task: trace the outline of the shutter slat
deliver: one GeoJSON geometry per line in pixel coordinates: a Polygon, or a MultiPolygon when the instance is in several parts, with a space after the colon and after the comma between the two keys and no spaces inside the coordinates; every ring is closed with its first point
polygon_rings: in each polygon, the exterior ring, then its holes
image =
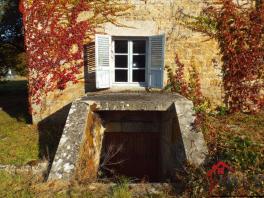
{"type": "Polygon", "coordinates": [[[149,44],[150,48],[150,52],[149,71],[149,86],[153,88],[162,88],[163,86],[163,79],[164,59],[164,47],[165,37],[164,35],[160,35],[158,36],[154,36],[150,37],[149,44]]]}
{"type": "Polygon", "coordinates": [[[100,89],[103,88],[110,88],[111,81],[110,76],[110,52],[111,40],[111,36],[107,35],[98,35],[97,33],[95,41],[96,55],[96,88],[100,89]]]}

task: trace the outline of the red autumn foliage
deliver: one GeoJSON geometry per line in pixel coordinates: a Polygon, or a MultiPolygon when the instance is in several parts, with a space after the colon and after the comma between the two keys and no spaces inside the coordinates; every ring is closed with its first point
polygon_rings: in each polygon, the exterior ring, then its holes
{"type": "Polygon", "coordinates": [[[106,1],[98,0],[94,1],[82,0],[78,0],[74,1],[70,0],[56,0],[52,1],[46,0],[35,0],[31,1],[23,0],[20,3],[20,10],[23,15],[24,32],[29,74],[29,96],[30,104],[36,104],[41,105],[43,96],[57,89],[64,90],[68,83],[78,83],[78,75],[81,71],[83,66],[83,50],[84,40],[90,35],[94,35],[96,26],[101,23],[112,21],[111,16],[115,16],[121,12],[126,11],[128,7],[117,5],[115,1],[106,1]],[[79,14],[83,11],[90,11],[94,16],[89,20],[81,21],[77,21],[79,14]]]}
{"type": "Polygon", "coordinates": [[[189,78],[189,84],[188,82],[189,88],[189,94],[191,97],[193,101],[195,106],[197,106],[201,105],[204,101],[205,98],[203,97],[201,89],[200,76],[198,71],[193,62],[192,61],[189,70],[190,77],[189,78]]]}
{"type": "Polygon", "coordinates": [[[261,95],[261,90],[263,91],[264,87],[264,9],[264,4],[260,5],[256,8],[243,8],[237,5],[233,1],[227,0],[219,0],[217,6],[210,6],[204,11],[207,15],[215,19],[217,23],[216,37],[220,45],[223,64],[223,78],[225,94],[225,101],[231,112],[241,111],[248,112],[256,112],[263,108],[264,102],[263,93],[261,95]]]}
{"type": "Polygon", "coordinates": [[[189,76],[189,80],[187,81],[184,77],[184,73],[185,65],[180,61],[177,53],[176,52],[175,59],[175,63],[177,67],[174,73],[171,68],[168,66],[166,66],[167,71],[168,75],[168,84],[172,92],[176,92],[180,94],[193,101],[196,112],[195,127],[197,128],[201,128],[202,124],[203,123],[205,119],[205,115],[206,107],[202,107],[206,102],[206,98],[204,97],[203,96],[201,91],[200,76],[192,60],[191,63],[188,69],[189,76]]]}
{"type": "Polygon", "coordinates": [[[175,63],[177,66],[177,68],[174,73],[169,66],[166,66],[166,68],[168,72],[168,83],[171,87],[171,91],[180,93],[182,95],[186,97],[188,96],[188,85],[184,78],[184,68],[185,68],[184,64],[181,63],[179,59],[178,54],[176,54],[174,59],[175,63]]]}
{"type": "Polygon", "coordinates": [[[177,92],[193,101],[194,105],[197,106],[201,105],[204,101],[204,98],[201,91],[200,77],[198,72],[192,60],[191,63],[188,69],[189,76],[189,80],[187,81],[184,77],[184,72],[185,66],[180,60],[177,53],[176,52],[175,59],[175,63],[177,67],[174,73],[169,66],[166,66],[166,67],[168,74],[168,85],[169,85],[172,92],[177,92]]]}
{"type": "Polygon", "coordinates": [[[37,1],[33,1],[31,6],[25,6],[23,0],[20,4],[20,9],[23,14],[23,19],[25,30],[25,44],[27,51],[27,57],[29,74],[29,94],[31,98],[31,102],[38,104],[41,102],[40,94],[47,93],[55,89],[64,89],[69,80],[75,83],[77,82],[76,74],[78,74],[83,63],[84,62],[75,62],[83,59],[83,40],[85,36],[85,32],[89,29],[89,22],[85,21],[77,23],[77,17],[80,12],[84,10],[88,10],[91,8],[83,1],[81,1],[73,7],[69,7],[66,1],[58,3],[49,3],[45,0],[39,0],[37,1]],[[69,49],[74,43],[78,49],[76,53],[71,53],[69,49]],[[59,20],[64,18],[67,13],[68,25],[63,25],[59,20]],[[64,63],[71,63],[71,65],[66,67],[60,67],[64,63]]]}

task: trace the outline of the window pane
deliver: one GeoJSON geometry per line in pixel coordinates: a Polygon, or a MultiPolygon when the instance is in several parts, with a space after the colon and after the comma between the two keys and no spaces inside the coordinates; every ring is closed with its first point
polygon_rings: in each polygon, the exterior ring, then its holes
{"type": "Polygon", "coordinates": [[[145,53],[146,47],[146,41],[144,40],[134,40],[133,43],[133,53],[145,53]]]}
{"type": "Polygon", "coordinates": [[[145,70],[133,70],[133,82],[145,82],[145,70]]]}
{"type": "Polygon", "coordinates": [[[128,51],[128,41],[126,40],[115,40],[115,53],[127,53],[128,51]]]}
{"type": "Polygon", "coordinates": [[[145,55],[133,55],[133,68],[145,68],[145,55]]]}
{"type": "Polygon", "coordinates": [[[118,68],[127,68],[128,66],[128,56],[126,55],[115,55],[115,67],[118,68]]]}
{"type": "Polygon", "coordinates": [[[127,70],[115,70],[115,82],[127,82],[128,80],[127,70]]]}

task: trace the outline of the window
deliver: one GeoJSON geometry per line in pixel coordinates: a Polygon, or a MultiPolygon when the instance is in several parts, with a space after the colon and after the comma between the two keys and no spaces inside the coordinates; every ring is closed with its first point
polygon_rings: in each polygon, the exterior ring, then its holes
{"type": "Polygon", "coordinates": [[[164,35],[147,37],[113,37],[109,35],[96,35],[96,40],[95,44],[96,52],[96,88],[109,88],[113,85],[125,85],[123,86],[131,85],[162,88],[163,86],[163,78],[164,56],[164,35]]]}
{"type": "Polygon", "coordinates": [[[145,73],[146,67],[146,40],[144,39],[114,39],[114,60],[115,78],[114,82],[117,83],[145,83],[146,81],[145,73]]]}
{"type": "Polygon", "coordinates": [[[114,43],[115,48],[114,52],[115,54],[114,58],[115,74],[115,82],[128,82],[128,58],[129,60],[128,51],[128,41],[124,40],[116,40],[114,43]]]}
{"type": "Polygon", "coordinates": [[[132,55],[133,53],[132,62],[132,82],[145,82],[146,66],[146,40],[133,40],[132,43],[132,55]]]}

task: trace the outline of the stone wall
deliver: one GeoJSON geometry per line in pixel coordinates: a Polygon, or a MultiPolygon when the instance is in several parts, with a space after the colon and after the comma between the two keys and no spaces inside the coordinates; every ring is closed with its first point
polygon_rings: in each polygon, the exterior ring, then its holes
{"type": "MultiPolygon", "coordinates": [[[[179,55],[180,61],[185,64],[186,68],[185,76],[188,78],[188,68],[192,63],[196,66],[200,74],[201,80],[201,86],[203,95],[210,99],[212,105],[220,105],[222,97],[222,85],[220,68],[221,64],[217,42],[199,33],[190,30],[178,24],[178,19],[184,14],[198,15],[204,5],[204,1],[200,0],[130,0],[126,1],[119,1],[122,3],[130,3],[134,5],[124,16],[120,16],[117,20],[120,24],[128,26],[127,28],[113,25],[114,24],[105,24],[97,30],[114,35],[137,35],[145,36],[161,34],[166,34],[165,64],[172,67],[174,71],[176,67],[174,62],[175,52],[179,55]]],[[[65,90],[61,91],[55,91],[44,98],[45,101],[43,107],[33,106],[37,113],[33,117],[33,122],[36,123],[54,113],[77,98],[85,94],[85,92],[95,90],[94,80],[95,76],[94,63],[94,54],[93,52],[89,60],[93,63],[85,63],[84,69],[79,77],[80,81],[78,84],[69,84],[65,90]]],[[[94,44],[85,49],[85,59],[87,55],[86,52],[94,49],[94,44]]],[[[81,13],[81,17],[88,18],[85,14],[89,15],[91,13],[81,13]]],[[[164,82],[166,85],[167,77],[166,72],[164,72],[164,82]]]]}
{"type": "Polygon", "coordinates": [[[35,125],[36,124],[45,119],[50,119],[54,120],[55,119],[59,121],[59,122],[63,122],[66,120],[60,120],[65,118],[65,116],[60,114],[59,111],[68,105],[73,101],[81,96],[85,94],[85,84],[83,79],[82,79],[76,84],[69,83],[69,84],[65,90],[56,90],[47,94],[46,97],[44,94],[42,97],[43,102],[41,106],[39,105],[33,104],[32,107],[36,113],[32,115],[32,121],[35,125]]]}
{"type": "MultiPolygon", "coordinates": [[[[168,1],[160,0],[132,0],[132,2],[135,6],[128,16],[124,16],[121,21],[121,23],[126,20],[128,25],[133,24],[143,21],[148,22],[149,26],[145,25],[145,30],[143,27],[142,32],[149,32],[149,34],[161,34],[165,33],[166,39],[165,64],[172,67],[174,70],[176,67],[174,60],[176,52],[179,56],[180,61],[186,66],[185,74],[188,79],[188,68],[192,63],[196,66],[200,74],[202,93],[211,100],[214,105],[220,105],[222,98],[221,64],[221,58],[219,54],[218,43],[214,40],[200,33],[195,32],[188,29],[179,24],[179,20],[183,13],[191,15],[198,15],[205,5],[203,0],[166,0],[168,1]],[[150,26],[155,26],[155,28],[150,28],[150,26]]],[[[165,71],[165,85],[166,83],[166,73],[165,71]]]]}

